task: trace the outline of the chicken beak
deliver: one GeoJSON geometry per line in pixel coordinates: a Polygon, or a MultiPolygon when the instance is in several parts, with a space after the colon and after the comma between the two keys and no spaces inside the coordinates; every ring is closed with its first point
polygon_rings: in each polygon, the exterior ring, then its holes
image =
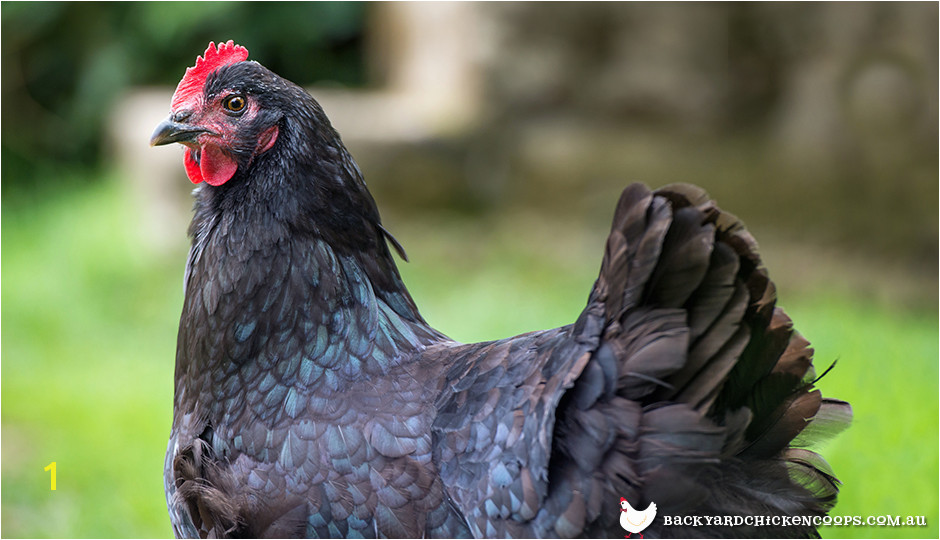
{"type": "Polygon", "coordinates": [[[152,135],[150,141],[150,146],[156,146],[174,143],[184,143],[188,142],[193,143],[200,134],[210,132],[210,130],[190,124],[175,122],[167,118],[157,126],[152,135]]]}

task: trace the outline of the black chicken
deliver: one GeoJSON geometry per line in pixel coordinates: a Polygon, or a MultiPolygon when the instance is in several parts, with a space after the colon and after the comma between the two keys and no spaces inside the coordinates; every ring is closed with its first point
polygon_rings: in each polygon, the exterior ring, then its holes
{"type": "Polygon", "coordinates": [[[640,509],[655,501],[661,516],[764,516],[743,526],[680,524],[658,517],[644,532],[650,536],[813,536],[812,516],[822,516],[834,505],[838,482],[823,459],[803,447],[844,426],[852,413],[847,403],[820,397],[808,345],[775,302],[775,293],[757,254],[755,241],[736,218],[722,211],[700,189],[683,184],[651,192],[641,185],[628,186],[618,203],[600,272],[585,309],[573,324],[487,343],[460,344],[427,325],[401,280],[387,244],[402,249],[381,225],[377,209],[356,165],[319,106],[304,90],[247,58],[247,50],[230,42],[209,48],[186,73],[173,96],[170,117],[156,128],[150,144],[183,143],[189,179],[208,183],[197,190],[176,361],[174,415],[165,468],[167,500],[175,533],[182,537],[424,537],[556,537],[624,535],[619,523],[621,496],[640,509]],[[783,516],[808,516],[795,524],[783,516]]]}

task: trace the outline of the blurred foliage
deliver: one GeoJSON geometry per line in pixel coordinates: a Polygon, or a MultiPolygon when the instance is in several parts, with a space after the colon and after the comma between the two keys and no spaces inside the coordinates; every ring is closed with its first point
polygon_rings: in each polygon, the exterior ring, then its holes
{"type": "Polygon", "coordinates": [[[936,311],[911,312],[889,308],[854,297],[830,293],[820,288],[811,295],[783,296],[780,303],[792,318],[800,332],[813,343],[818,374],[835,361],[835,368],[816,384],[825,395],[849,401],[853,405],[854,417],[851,427],[824,447],[823,453],[843,484],[833,516],[902,516],[926,516],[928,527],[834,527],[820,529],[824,538],[937,538],[939,530],[938,495],[940,469],[938,399],[938,319],[936,311]]]}
{"type": "Polygon", "coordinates": [[[114,182],[91,182],[76,178],[68,188],[46,191],[43,202],[30,208],[11,209],[4,198],[2,213],[2,334],[3,352],[2,405],[2,537],[168,537],[172,534],[162,501],[162,465],[172,411],[172,380],[176,321],[182,296],[177,265],[152,259],[136,248],[140,241],[125,224],[135,211],[123,202],[114,182]],[[42,470],[51,461],[57,461],[57,490],[50,491],[49,473],[42,470]]]}
{"type": "Polygon", "coordinates": [[[324,80],[346,85],[364,85],[363,35],[365,4],[344,2],[128,2],[3,2],[2,17],[2,154],[4,184],[47,182],[74,168],[97,166],[102,155],[105,125],[116,97],[131,85],[176,85],[186,66],[194,65],[194,51],[203,51],[209,41],[235,40],[249,49],[254,57],[264,58],[267,67],[303,85],[324,80]]]}
{"type": "MultiPolygon", "coordinates": [[[[141,240],[129,223],[135,214],[115,177],[91,185],[77,178],[70,189],[51,191],[35,206],[2,207],[2,331],[3,353],[2,404],[2,537],[169,537],[171,533],[163,493],[162,468],[171,419],[176,324],[182,299],[181,280],[185,249],[183,241],[169,258],[139,249],[141,240]],[[46,464],[57,461],[57,491],[50,491],[46,464]]],[[[794,294],[781,288],[781,303],[815,347],[819,372],[836,359],[839,365],[818,383],[826,395],[851,401],[857,415],[851,428],[825,447],[825,456],[845,484],[834,515],[926,515],[927,528],[822,528],[823,537],[937,538],[938,531],[938,318],[935,310],[901,310],[823,287],[794,294]]],[[[571,322],[582,309],[597,271],[605,238],[604,230],[582,229],[551,215],[512,214],[492,220],[429,218],[388,220],[414,261],[400,268],[426,319],[460,341],[488,340],[571,322]]]]}

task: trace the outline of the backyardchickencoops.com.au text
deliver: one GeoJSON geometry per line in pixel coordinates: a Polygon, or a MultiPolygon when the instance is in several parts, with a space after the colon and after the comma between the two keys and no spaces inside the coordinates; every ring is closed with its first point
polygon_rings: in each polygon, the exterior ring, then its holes
{"type": "Polygon", "coordinates": [[[863,527],[867,526],[878,527],[927,527],[926,516],[909,516],[903,517],[898,515],[858,516],[782,516],[778,515],[762,516],[672,516],[664,515],[663,520],[663,525],[668,526],[767,526],[795,526],[832,527],[850,526],[863,527]]]}

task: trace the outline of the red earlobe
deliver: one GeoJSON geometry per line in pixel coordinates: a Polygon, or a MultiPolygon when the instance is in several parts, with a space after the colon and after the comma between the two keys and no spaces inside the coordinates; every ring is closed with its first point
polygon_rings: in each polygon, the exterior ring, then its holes
{"type": "Polygon", "coordinates": [[[274,125],[263,132],[259,138],[255,153],[256,156],[267,151],[273,146],[277,139],[279,132],[278,126],[274,125]]]}

